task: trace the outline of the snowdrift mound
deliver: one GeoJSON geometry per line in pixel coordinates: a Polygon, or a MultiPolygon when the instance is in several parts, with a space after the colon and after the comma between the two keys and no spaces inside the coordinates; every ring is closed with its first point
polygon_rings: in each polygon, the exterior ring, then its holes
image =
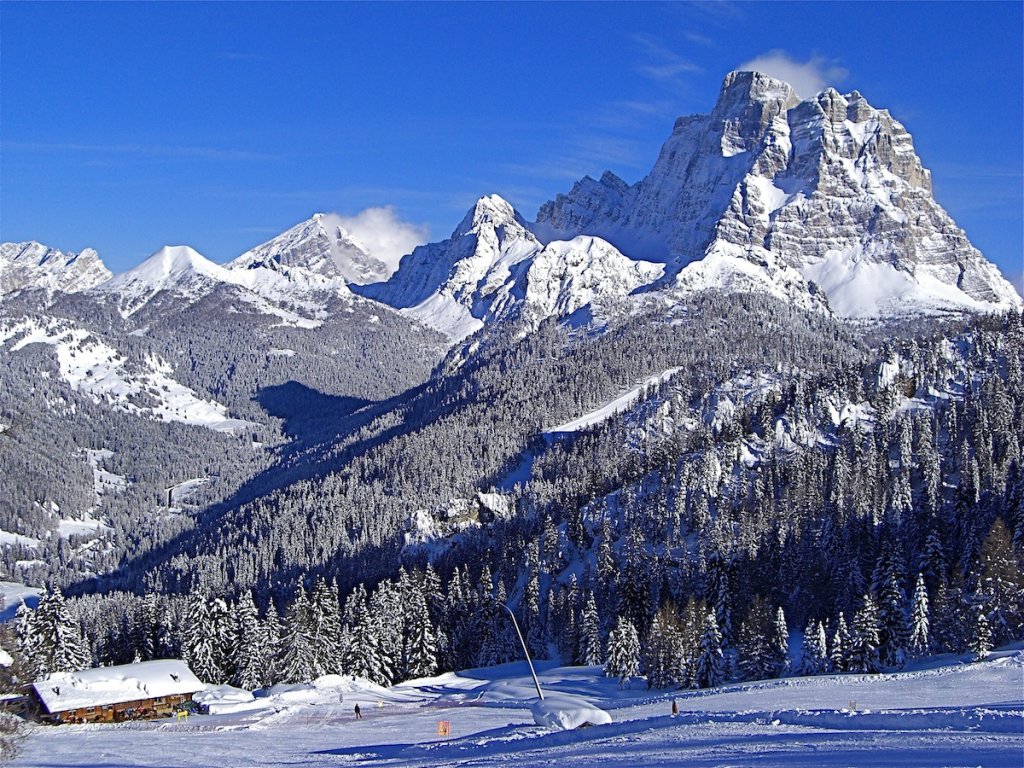
{"type": "Polygon", "coordinates": [[[530,707],[535,723],[553,730],[571,730],[589,725],[604,725],[612,722],[611,716],[582,697],[569,694],[547,694],[544,700],[538,701],[530,707]]]}

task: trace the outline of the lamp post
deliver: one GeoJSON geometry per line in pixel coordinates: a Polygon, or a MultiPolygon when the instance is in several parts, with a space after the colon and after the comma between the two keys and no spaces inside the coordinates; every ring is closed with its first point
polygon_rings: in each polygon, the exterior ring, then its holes
{"type": "Polygon", "coordinates": [[[515,630],[520,642],[534,682],[539,699],[543,701],[544,695],[542,690],[524,638],[522,634],[515,616],[513,612],[508,606],[503,603],[497,603],[507,611],[512,621],[515,630]]]}

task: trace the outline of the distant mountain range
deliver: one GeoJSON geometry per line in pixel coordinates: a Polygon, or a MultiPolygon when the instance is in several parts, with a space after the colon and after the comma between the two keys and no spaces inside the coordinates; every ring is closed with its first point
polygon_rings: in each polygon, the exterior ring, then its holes
{"type": "MultiPolygon", "coordinates": [[[[582,179],[528,219],[498,195],[482,196],[445,240],[416,247],[393,270],[329,214],[317,214],[221,266],[186,246],[166,246],[129,271],[113,277],[94,250],[67,254],[36,242],[0,244],[0,359],[6,367],[0,427],[0,456],[14,481],[0,505],[0,543],[34,541],[42,550],[11,549],[9,569],[48,569],[68,520],[90,520],[94,536],[117,543],[108,549],[83,544],[76,572],[101,573],[131,554],[163,544],[195,522],[165,502],[170,488],[196,488],[195,508],[235,513],[254,498],[277,492],[305,497],[296,484],[327,478],[358,461],[367,462],[354,486],[391,511],[351,527],[353,537],[391,542],[404,507],[444,498],[466,500],[467,489],[538,481],[529,474],[555,424],[592,424],[643,405],[642,394],[689,369],[680,359],[702,359],[722,375],[735,349],[710,362],[673,335],[703,305],[771,309],[802,329],[796,337],[843,345],[843,356],[862,354],[853,334],[872,324],[969,317],[1022,308],[1022,299],[936,202],[909,133],[887,111],[875,109],[856,91],[845,95],[830,89],[801,101],[788,84],[755,72],[730,72],[711,113],[679,118],[649,175],[631,185],[612,174],[582,179]],[[529,423],[476,436],[479,450],[446,480],[426,481],[410,501],[389,496],[391,463],[409,441],[440,435],[421,455],[456,455],[450,434],[484,427],[480,408],[500,401],[504,416],[529,412],[529,423]],[[523,359],[538,367],[535,398],[526,404],[504,386],[523,359]],[[561,350],[572,348],[591,361],[595,370],[559,367],[561,350]],[[568,340],[552,342],[553,327],[568,340]]],[[[732,322],[727,311],[707,333],[732,322]]],[[[649,440],[630,431],[626,445],[649,440]]]]}

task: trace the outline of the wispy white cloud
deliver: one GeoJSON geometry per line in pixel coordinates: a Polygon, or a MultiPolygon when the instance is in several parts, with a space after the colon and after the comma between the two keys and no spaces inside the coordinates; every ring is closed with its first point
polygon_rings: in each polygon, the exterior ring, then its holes
{"type": "Polygon", "coordinates": [[[277,155],[252,151],[218,147],[200,146],[149,144],[105,144],[20,142],[4,141],[0,145],[3,150],[9,150],[33,152],[57,152],[112,155],[146,155],[163,157],[250,161],[274,160],[279,159],[277,155]]]}
{"type": "Polygon", "coordinates": [[[428,241],[430,232],[426,226],[414,224],[400,219],[393,207],[389,206],[367,208],[353,216],[339,215],[342,225],[349,233],[368,253],[386,264],[392,271],[396,270],[401,257],[411,252],[415,247],[428,241]]]}
{"type": "Polygon", "coordinates": [[[742,4],[728,0],[693,0],[689,2],[681,4],[682,8],[695,12],[704,20],[723,25],[733,23],[744,18],[745,14],[742,9],[742,4]]]}
{"type": "Polygon", "coordinates": [[[848,74],[847,70],[837,65],[834,61],[815,55],[808,60],[801,62],[780,49],[774,49],[738,66],[737,70],[750,71],[757,71],[789,83],[800,96],[806,98],[813,96],[828,86],[840,83],[848,74]]]}
{"type": "Polygon", "coordinates": [[[636,34],[631,37],[638,44],[645,59],[637,68],[637,72],[651,79],[658,81],[671,81],[684,74],[702,73],[702,68],[690,61],[685,59],[670,49],[654,36],[646,34],[636,34]]]}
{"type": "Polygon", "coordinates": [[[261,61],[265,59],[263,55],[251,53],[231,51],[225,51],[218,54],[219,58],[230,61],[261,61]]]}
{"type": "Polygon", "coordinates": [[[683,37],[689,42],[706,47],[714,46],[714,40],[711,38],[692,31],[687,31],[683,33],[683,37]]]}

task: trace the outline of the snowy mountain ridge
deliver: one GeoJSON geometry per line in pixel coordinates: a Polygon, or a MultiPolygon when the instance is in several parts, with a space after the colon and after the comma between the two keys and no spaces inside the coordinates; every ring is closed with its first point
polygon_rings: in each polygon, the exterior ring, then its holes
{"type": "Polygon", "coordinates": [[[387,282],[358,289],[362,294],[388,304],[459,341],[490,323],[520,319],[530,329],[547,317],[565,319],[588,307],[592,316],[621,303],[630,293],[660,277],[663,266],[628,258],[601,238],[585,236],[542,244],[535,236],[522,216],[499,195],[489,195],[479,199],[447,240],[417,248],[403,259],[396,274],[387,282]]]}
{"type": "Polygon", "coordinates": [[[601,235],[630,255],[666,262],[666,283],[685,288],[763,284],[771,291],[797,297],[803,280],[821,290],[836,313],[849,318],[892,317],[921,312],[989,311],[1022,306],[1021,298],[931,196],[931,177],[915,153],[910,133],[885,110],[874,109],[857,91],[843,95],[830,88],[802,102],[788,84],[756,72],[730,72],[711,114],[679,118],[650,174],[632,186],[608,172],[598,182],[588,177],[540,209],[535,231],[545,240],[583,234],[601,235]]]}
{"type": "Polygon", "coordinates": [[[111,274],[94,249],[87,248],[77,253],[60,251],[35,242],[0,244],[0,298],[18,290],[35,288],[53,292],[76,293],[96,286],[110,279],[111,274]]]}
{"type": "Polygon", "coordinates": [[[307,328],[317,327],[322,323],[330,298],[351,299],[345,280],[298,267],[285,270],[255,262],[244,268],[233,263],[225,266],[214,263],[188,246],[165,246],[138,266],[113,278],[94,289],[95,294],[113,296],[123,317],[128,318],[140,310],[159,294],[167,291],[179,302],[193,303],[220,288],[228,287],[234,297],[248,304],[261,313],[278,317],[284,324],[307,328]]]}
{"type": "Polygon", "coordinates": [[[341,218],[334,214],[318,213],[268,241],[246,252],[227,265],[232,270],[264,268],[287,274],[293,268],[297,267],[327,278],[340,278],[349,284],[363,284],[387,279],[391,272],[383,262],[373,257],[344,227],[341,218]]]}
{"type": "Polygon", "coordinates": [[[386,304],[458,341],[491,324],[518,321],[528,330],[547,317],[600,326],[609,316],[629,312],[639,295],[679,307],[697,292],[763,293],[798,306],[854,319],[889,319],[924,314],[981,313],[1022,307],[1022,299],[932,197],[931,176],[917,156],[909,132],[885,110],[872,107],[857,90],[843,95],[831,88],[802,100],[787,83],[757,72],[729,72],[711,113],[679,118],[650,173],[632,186],[608,171],[598,180],[586,177],[542,207],[532,224],[499,195],[481,196],[446,240],[422,245],[403,257],[395,273],[348,232],[340,215],[319,213],[221,266],[184,246],[166,246],[137,267],[112,279],[93,250],[67,256],[38,244],[4,244],[0,253],[0,295],[24,287],[70,292],[91,290],[116,297],[122,316],[129,317],[163,291],[192,302],[227,284],[242,301],[293,326],[312,327],[322,322],[333,298],[352,299],[352,293],[386,304]]]}

